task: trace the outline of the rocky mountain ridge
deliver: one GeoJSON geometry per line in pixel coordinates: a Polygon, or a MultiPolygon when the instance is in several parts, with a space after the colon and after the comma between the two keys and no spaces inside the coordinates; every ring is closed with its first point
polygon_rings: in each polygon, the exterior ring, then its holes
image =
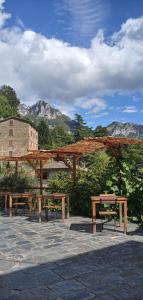
{"type": "Polygon", "coordinates": [[[21,103],[19,106],[19,112],[21,116],[25,116],[30,114],[31,115],[34,117],[43,117],[49,120],[54,119],[60,116],[62,116],[62,114],[59,110],[52,107],[48,102],[41,100],[40,99],[37,103],[31,106],[26,106],[25,104],[21,103]]]}
{"type": "Polygon", "coordinates": [[[113,122],[107,126],[108,131],[111,136],[120,136],[134,138],[134,137],[143,138],[143,125],[137,124],[130,122],[125,123],[117,122],[113,122]]]}
{"type": "Polygon", "coordinates": [[[54,108],[47,102],[43,100],[39,100],[37,103],[31,106],[26,106],[25,104],[21,103],[20,102],[19,109],[19,113],[21,117],[27,117],[33,120],[36,120],[40,118],[44,118],[48,122],[49,126],[54,127],[55,125],[62,126],[66,129],[69,130],[71,126],[72,122],[72,120],[67,116],[63,114],[62,113],[60,110],[54,108]]]}
{"type": "MultiPolygon", "coordinates": [[[[51,128],[56,126],[61,126],[65,128],[65,129],[69,131],[73,128],[74,122],[74,121],[69,118],[69,117],[65,115],[59,110],[52,107],[47,101],[39,100],[37,103],[31,106],[26,106],[25,104],[21,103],[19,106],[19,113],[21,117],[27,117],[34,121],[36,120],[36,121],[40,118],[44,118],[48,123],[51,128]]],[[[143,138],[143,125],[129,122],[124,123],[115,121],[113,122],[107,126],[108,131],[110,136],[118,136],[134,138],[134,137],[143,138]]]]}

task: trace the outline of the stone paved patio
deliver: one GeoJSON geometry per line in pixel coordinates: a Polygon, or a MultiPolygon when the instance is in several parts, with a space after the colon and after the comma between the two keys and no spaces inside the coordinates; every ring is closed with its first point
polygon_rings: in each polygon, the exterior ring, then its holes
{"type": "Polygon", "coordinates": [[[94,237],[91,231],[91,219],[74,217],[64,224],[58,220],[42,223],[42,224],[23,216],[19,216],[11,218],[0,215],[0,299],[13,300],[43,300],[47,299],[52,300],[88,300],[92,299],[107,300],[119,300],[123,299],[138,300],[143,299],[143,233],[133,224],[129,224],[129,235],[124,235],[118,227],[116,232],[112,224],[106,225],[104,231],[98,233],[94,237]]]}

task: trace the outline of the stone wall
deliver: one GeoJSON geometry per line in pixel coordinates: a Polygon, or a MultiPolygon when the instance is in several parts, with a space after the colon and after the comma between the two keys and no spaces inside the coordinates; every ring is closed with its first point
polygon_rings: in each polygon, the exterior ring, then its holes
{"type": "Polygon", "coordinates": [[[18,120],[14,119],[9,119],[4,121],[0,122],[0,155],[3,156],[18,156],[22,155],[27,154],[29,149],[32,150],[37,150],[38,148],[38,134],[36,130],[29,124],[23,121],[18,120]]]}

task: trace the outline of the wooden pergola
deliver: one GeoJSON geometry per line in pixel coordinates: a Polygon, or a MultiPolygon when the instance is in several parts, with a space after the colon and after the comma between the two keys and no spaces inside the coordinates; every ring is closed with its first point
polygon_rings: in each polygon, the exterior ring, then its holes
{"type": "Polygon", "coordinates": [[[73,178],[73,185],[76,186],[76,169],[77,163],[80,158],[83,154],[89,153],[93,153],[104,149],[107,150],[111,150],[113,155],[118,159],[118,157],[121,157],[121,149],[130,145],[143,145],[143,140],[135,139],[124,138],[106,137],[97,137],[93,138],[84,138],[84,139],[72,144],[53,150],[41,150],[31,151],[26,155],[21,156],[17,157],[0,156],[0,161],[13,161],[16,165],[15,169],[17,174],[18,170],[18,162],[28,162],[32,168],[33,168],[40,179],[40,192],[42,195],[43,189],[43,181],[42,183],[43,175],[43,166],[49,159],[53,158],[59,161],[63,161],[67,167],[71,170],[73,178]],[[37,169],[37,162],[39,162],[39,166],[37,169]]]}

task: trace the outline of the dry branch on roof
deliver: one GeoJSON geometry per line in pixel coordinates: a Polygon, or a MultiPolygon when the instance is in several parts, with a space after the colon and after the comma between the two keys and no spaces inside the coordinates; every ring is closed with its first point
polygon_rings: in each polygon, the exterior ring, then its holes
{"type": "Polygon", "coordinates": [[[42,150],[30,151],[32,152],[23,156],[15,157],[7,157],[1,156],[0,159],[2,161],[18,161],[39,160],[49,160],[50,158],[54,158],[58,157],[62,159],[66,156],[74,156],[78,158],[79,157],[83,154],[93,152],[99,151],[103,149],[117,149],[123,147],[121,146],[130,145],[139,145],[143,144],[143,140],[136,139],[132,139],[120,137],[119,138],[113,137],[97,137],[93,138],[84,138],[84,139],[80,141],[60,148],[53,150],[42,150]]]}

